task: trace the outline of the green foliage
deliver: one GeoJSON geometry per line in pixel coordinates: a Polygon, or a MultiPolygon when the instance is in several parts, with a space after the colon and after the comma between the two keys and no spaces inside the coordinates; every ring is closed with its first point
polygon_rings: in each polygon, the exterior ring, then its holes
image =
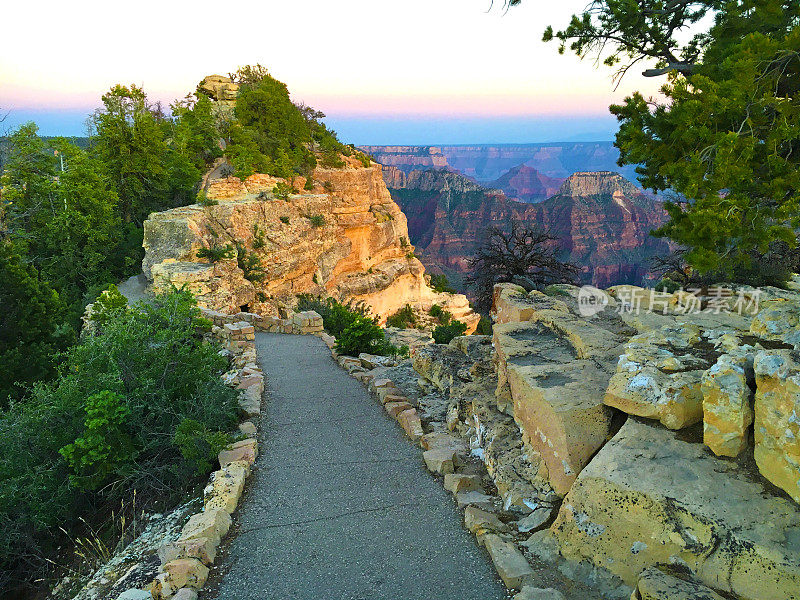
{"type": "Polygon", "coordinates": [[[444,310],[440,305],[434,303],[428,313],[437,320],[441,325],[446,325],[450,322],[452,318],[452,314],[448,311],[444,310]]]}
{"type": "Polygon", "coordinates": [[[355,156],[361,163],[363,167],[367,168],[371,166],[371,159],[365,154],[360,152],[356,152],[355,156]]]}
{"type": "Polygon", "coordinates": [[[173,439],[174,445],[178,447],[183,458],[192,468],[197,475],[202,475],[211,471],[219,453],[231,442],[231,436],[227,432],[211,430],[205,425],[193,419],[182,419],[178,426],[173,439]]]}
{"type": "Polygon", "coordinates": [[[280,221],[285,224],[289,224],[290,222],[290,220],[288,216],[285,215],[280,217],[280,221]]]}
{"type": "Polygon", "coordinates": [[[97,325],[102,326],[118,316],[122,313],[128,310],[128,300],[119,291],[116,285],[111,284],[106,290],[101,292],[95,301],[92,310],[91,320],[97,325]]]}
{"type": "Polygon", "coordinates": [[[202,190],[197,193],[196,198],[196,203],[204,207],[215,206],[219,204],[218,200],[208,198],[205,191],[202,190]]]}
{"type": "Polygon", "coordinates": [[[455,293],[455,291],[450,284],[447,278],[444,274],[438,274],[434,273],[431,274],[430,283],[431,287],[437,292],[442,293],[455,293]]]}
{"type": "Polygon", "coordinates": [[[346,148],[321,121],[325,114],[301,104],[292,104],[286,85],[272,77],[266,68],[257,65],[241,67],[233,77],[241,85],[236,103],[235,112],[237,121],[227,133],[226,154],[234,165],[238,176],[246,176],[255,172],[261,172],[284,178],[288,178],[296,174],[308,176],[317,163],[312,147],[318,148],[323,166],[338,168],[345,165],[339,156],[346,148]]]}
{"type": "Polygon", "coordinates": [[[475,332],[476,335],[492,335],[493,333],[492,323],[490,319],[482,315],[479,322],[475,332]]]}
{"type": "MultiPolygon", "coordinates": [[[[644,72],[648,76],[667,75],[660,98],[652,99],[637,92],[610,108],[621,124],[615,142],[621,153],[620,164],[636,164],[642,185],[657,191],[668,191],[668,222],[655,233],[670,238],[686,249],[686,260],[700,275],[714,274],[722,279],[750,283],[760,276],[760,263],[773,263],[776,254],[774,244],[796,247],[800,215],[800,159],[797,149],[800,113],[799,87],[800,4],[787,0],[750,0],[738,2],[699,0],[684,2],[633,3],[622,0],[605,0],[595,3],[560,33],[546,32],[545,39],[558,38],[581,56],[604,53],[607,65],[627,61],[618,74],[642,58],[655,59],[657,67],[644,72]],[[702,17],[714,13],[710,27],[702,27],[702,17]],[[692,36],[675,35],[688,27],[694,31],[692,36]]],[[[771,266],[773,280],[790,269],[771,266]]]]}
{"type": "Polygon", "coordinates": [[[311,226],[317,228],[325,226],[326,221],[324,215],[308,215],[306,218],[308,219],[311,226]]]}
{"type": "Polygon", "coordinates": [[[9,399],[15,400],[21,398],[26,387],[38,380],[48,379],[54,375],[54,354],[65,348],[72,338],[72,332],[63,326],[64,307],[58,295],[30,264],[26,263],[11,242],[0,240],[0,316],[0,409],[7,406],[9,399]]]}
{"type": "Polygon", "coordinates": [[[668,278],[663,278],[654,286],[654,290],[669,293],[673,293],[677,291],[681,288],[681,284],[674,281],[668,278]]]}
{"type": "Polygon", "coordinates": [[[333,183],[329,180],[326,180],[323,184],[323,188],[326,193],[332,193],[335,191],[335,187],[333,183]]]}
{"type": "Polygon", "coordinates": [[[432,335],[435,343],[440,344],[446,344],[456,337],[464,335],[468,326],[458,320],[452,319],[447,324],[438,326],[433,330],[432,335]]]}
{"type": "Polygon", "coordinates": [[[243,245],[237,244],[236,249],[238,266],[243,272],[243,276],[250,281],[255,282],[263,280],[266,275],[266,271],[259,256],[255,252],[251,252],[243,245]]]}
{"type": "Polygon", "coordinates": [[[289,196],[293,194],[297,193],[297,190],[292,184],[284,182],[278,182],[274,187],[272,191],[275,196],[280,199],[284,200],[288,200],[289,196]]]}
{"type": "Polygon", "coordinates": [[[103,109],[97,111],[93,117],[93,125],[97,134],[92,140],[92,150],[102,162],[119,198],[119,206],[123,220],[141,225],[149,213],[189,203],[194,198],[193,187],[202,174],[189,157],[183,155],[168,143],[168,134],[171,127],[158,107],[150,104],[144,91],[135,85],[129,87],[117,85],[102,97],[103,109]]]}
{"type": "Polygon", "coordinates": [[[208,97],[199,93],[196,97],[188,96],[181,101],[177,101],[171,105],[173,119],[169,122],[171,147],[181,155],[186,157],[198,170],[202,171],[217,158],[222,157],[222,151],[219,144],[220,134],[213,111],[213,103],[208,97]]]}
{"type": "Polygon", "coordinates": [[[388,327],[407,328],[411,328],[415,326],[417,322],[417,318],[412,307],[408,303],[405,306],[392,315],[387,318],[386,324],[388,327]]]}
{"type": "Polygon", "coordinates": [[[361,316],[356,316],[350,324],[337,337],[335,347],[340,354],[351,356],[357,356],[361,353],[366,353],[380,355],[398,355],[398,350],[386,340],[384,331],[371,319],[361,316]]]}
{"type": "Polygon", "coordinates": [[[543,291],[546,295],[553,296],[569,296],[569,293],[565,290],[557,285],[549,285],[544,287],[543,291]]]}
{"type": "Polygon", "coordinates": [[[234,255],[234,248],[230,245],[225,245],[213,244],[208,247],[200,248],[196,253],[198,258],[209,260],[212,264],[223,260],[233,259],[234,255]]]}
{"type": "Polygon", "coordinates": [[[144,509],[181,494],[206,455],[191,450],[190,437],[200,438],[195,447],[217,449],[221,433],[235,425],[237,404],[235,391],[222,384],[220,377],[228,362],[218,354],[219,348],[204,341],[197,331],[199,313],[192,295],[186,291],[174,291],[134,307],[108,323],[99,335],[89,336],[67,353],[63,372],[55,382],[35,386],[30,396],[0,414],[0,525],[4,533],[0,542],[0,573],[19,577],[18,569],[24,564],[29,574],[40,575],[47,564],[46,555],[62,541],[60,528],[71,530],[82,520],[102,516],[135,489],[144,509]],[[187,419],[201,426],[180,428],[187,419]]]}
{"type": "Polygon", "coordinates": [[[400,242],[401,248],[405,248],[409,246],[410,245],[408,240],[405,236],[401,236],[400,238],[400,242]]]}
{"type": "Polygon", "coordinates": [[[81,490],[94,490],[111,476],[110,475],[121,471],[137,457],[131,438],[125,430],[125,423],[130,416],[130,410],[124,403],[124,398],[113,392],[105,390],[89,396],[84,407],[86,414],[83,433],[74,442],[63,447],[59,452],[65,459],[71,471],[70,482],[72,486],[81,490]]]}
{"type": "Polygon", "coordinates": [[[315,297],[309,294],[298,295],[297,311],[316,311],[323,319],[323,325],[326,331],[335,337],[339,337],[346,327],[354,322],[358,317],[370,318],[370,310],[364,303],[342,303],[330,297],[325,298],[315,297]]]}
{"type": "Polygon", "coordinates": [[[266,244],[264,232],[260,230],[259,226],[256,222],[253,226],[253,237],[252,246],[255,250],[262,249],[266,244]]]}
{"type": "Polygon", "coordinates": [[[304,189],[307,190],[313,190],[314,188],[314,181],[313,179],[310,175],[305,178],[304,189]]]}

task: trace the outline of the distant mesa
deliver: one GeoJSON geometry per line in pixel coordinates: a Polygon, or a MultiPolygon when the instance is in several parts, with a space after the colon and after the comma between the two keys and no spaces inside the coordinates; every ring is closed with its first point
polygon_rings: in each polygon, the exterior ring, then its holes
{"type": "Polygon", "coordinates": [[[507,197],[529,203],[540,202],[557,193],[564,182],[564,178],[547,176],[527,164],[523,164],[512,168],[493,182],[489,183],[487,187],[499,189],[503,191],[507,197]]]}

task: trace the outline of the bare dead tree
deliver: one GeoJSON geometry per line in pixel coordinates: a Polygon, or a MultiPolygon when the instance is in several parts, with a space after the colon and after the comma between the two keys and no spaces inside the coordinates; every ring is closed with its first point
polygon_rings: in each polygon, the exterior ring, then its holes
{"type": "Polygon", "coordinates": [[[519,282],[532,289],[540,289],[555,283],[575,283],[581,268],[573,263],[562,261],[557,257],[558,247],[552,243],[558,241],[557,237],[538,225],[525,223],[514,220],[508,230],[492,227],[486,231],[484,241],[469,262],[471,272],[466,278],[466,282],[474,288],[479,311],[487,312],[491,306],[493,287],[496,283],[509,282],[519,282]]]}

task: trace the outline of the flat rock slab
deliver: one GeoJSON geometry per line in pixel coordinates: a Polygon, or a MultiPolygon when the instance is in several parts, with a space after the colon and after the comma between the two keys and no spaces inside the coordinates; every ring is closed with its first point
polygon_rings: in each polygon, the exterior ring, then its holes
{"type": "Polygon", "coordinates": [[[327,600],[426,600],[433,597],[467,600],[500,600],[506,596],[487,555],[464,528],[450,494],[428,473],[421,461],[420,450],[369,395],[363,386],[338,367],[323,342],[315,337],[258,333],[255,340],[268,385],[255,470],[237,516],[238,532],[203,592],[203,597],[224,600],[317,600],[323,597],[327,600]]]}

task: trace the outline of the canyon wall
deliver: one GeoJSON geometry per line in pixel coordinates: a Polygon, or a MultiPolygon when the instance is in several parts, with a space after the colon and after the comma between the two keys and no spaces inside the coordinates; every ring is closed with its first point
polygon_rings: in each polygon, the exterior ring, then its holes
{"type": "Polygon", "coordinates": [[[297,176],[292,183],[298,191],[284,199],[274,196],[273,187],[281,180],[258,173],[243,181],[233,177],[209,180],[206,194],[208,202],[152,214],[145,223],[143,272],[156,290],[165,286],[186,284],[194,291],[201,306],[217,310],[237,312],[243,310],[274,316],[293,304],[298,294],[330,295],[342,300],[364,301],[382,320],[407,304],[426,310],[435,303],[443,306],[474,330],[478,318],[470,309],[464,295],[435,293],[426,283],[424,267],[414,255],[404,215],[388,193],[378,165],[364,167],[356,159],[347,159],[347,167],[339,169],[316,168],[311,189],[305,189],[305,179],[297,176]],[[198,257],[198,250],[233,248],[229,255],[214,261],[198,257]]]}
{"type": "Polygon", "coordinates": [[[650,231],[663,223],[667,217],[659,202],[644,194],[619,174],[611,172],[575,173],[565,181],[554,196],[534,205],[509,200],[500,190],[490,190],[456,173],[430,170],[404,173],[397,167],[384,167],[384,176],[392,195],[407,215],[411,240],[419,249],[425,263],[455,277],[469,271],[468,259],[475,253],[488,226],[507,227],[511,219],[541,224],[559,238],[562,258],[575,262],[583,268],[582,281],[602,287],[619,283],[638,283],[647,272],[650,257],[668,252],[668,244],[649,235],[650,231]]]}
{"type": "Polygon", "coordinates": [[[613,170],[621,172],[628,180],[635,181],[635,166],[617,167],[619,152],[610,141],[597,142],[561,142],[530,144],[468,145],[442,146],[365,146],[361,149],[374,157],[377,162],[389,166],[395,166],[407,173],[413,170],[435,168],[452,170],[491,187],[491,183],[505,174],[510,170],[523,164],[548,177],[565,178],[576,172],[613,170]]]}

